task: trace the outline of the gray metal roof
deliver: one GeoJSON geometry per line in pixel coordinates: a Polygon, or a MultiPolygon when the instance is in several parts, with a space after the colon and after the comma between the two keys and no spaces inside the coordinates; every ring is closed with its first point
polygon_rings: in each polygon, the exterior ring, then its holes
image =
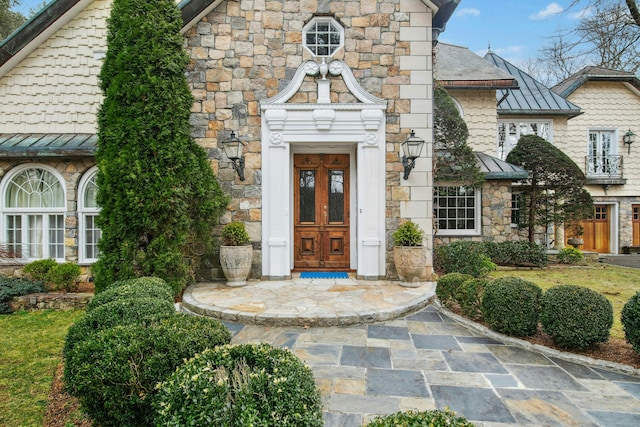
{"type": "Polygon", "coordinates": [[[513,76],[485,60],[465,47],[457,46],[444,43],[438,43],[436,50],[434,67],[435,69],[435,77],[444,87],[460,89],[468,88],[476,89],[518,88],[518,82],[513,76]]]}
{"type": "Polygon", "coordinates": [[[97,135],[93,134],[0,134],[0,158],[35,158],[58,157],[94,157],[96,152],[97,144],[97,135]]]}
{"type": "Polygon", "coordinates": [[[569,77],[552,88],[554,92],[562,96],[566,97],[570,95],[583,84],[588,81],[601,81],[624,82],[632,84],[636,89],[640,90],[640,81],[633,73],[594,66],[588,66],[569,77]]]}
{"type": "Polygon", "coordinates": [[[488,155],[482,152],[474,152],[477,159],[479,168],[487,180],[517,180],[526,179],[528,176],[528,171],[520,167],[494,157],[488,155]]]}
{"type": "Polygon", "coordinates": [[[498,90],[496,96],[498,103],[498,114],[521,115],[558,115],[567,116],[570,118],[582,114],[579,107],[554,92],[514,65],[492,52],[488,52],[483,59],[503,70],[516,78],[519,83],[519,90],[498,90]]]}

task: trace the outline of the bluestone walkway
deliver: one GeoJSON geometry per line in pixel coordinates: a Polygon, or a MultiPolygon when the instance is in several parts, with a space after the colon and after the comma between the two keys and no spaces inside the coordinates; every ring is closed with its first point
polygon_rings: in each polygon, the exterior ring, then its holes
{"type": "MultiPolygon", "coordinates": [[[[355,292],[364,306],[360,311],[367,314],[373,301],[385,293],[374,292],[370,282],[325,280],[304,283],[298,281],[280,282],[258,282],[243,288],[204,286],[188,289],[183,306],[211,315],[218,311],[236,320],[224,321],[233,333],[233,343],[266,342],[279,347],[286,347],[310,365],[323,395],[325,425],[329,427],[360,426],[374,417],[402,410],[421,410],[449,407],[479,426],[640,426],[640,378],[635,370],[626,366],[593,361],[577,356],[534,347],[523,341],[496,334],[450,313],[435,304],[424,306],[433,293],[433,284],[424,284],[418,288],[404,288],[392,283],[377,283],[378,288],[386,286],[404,295],[403,303],[385,302],[385,313],[400,313],[397,318],[373,319],[373,323],[359,324],[335,321],[336,326],[275,326],[264,313],[278,314],[277,300],[256,300],[260,287],[287,288],[290,296],[302,286],[304,300],[288,301],[287,309],[280,313],[287,323],[292,307],[297,307],[309,318],[327,318],[327,308],[338,303],[328,296],[329,292],[355,292]],[[216,298],[229,301],[243,294],[245,299],[221,308],[216,305],[216,298]],[[206,293],[210,298],[208,303],[202,302],[206,293]],[[417,298],[412,292],[423,292],[417,298]],[[243,307],[250,310],[241,315],[243,307]]],[[[353,320],[360,310],[356,307],[345,318],[353,320]]]]}

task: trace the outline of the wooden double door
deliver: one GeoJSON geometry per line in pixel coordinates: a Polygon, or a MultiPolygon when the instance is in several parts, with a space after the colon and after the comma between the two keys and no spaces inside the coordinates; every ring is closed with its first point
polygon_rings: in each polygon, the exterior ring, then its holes
{"type": "Polygon", "coordinates": [[[326,270],[344,270],[350,268],[350,214],[349,169],[350,159],[348,154],[295,154],[294,162],[294,268],[298,270],[303,269],[326,270]]]}

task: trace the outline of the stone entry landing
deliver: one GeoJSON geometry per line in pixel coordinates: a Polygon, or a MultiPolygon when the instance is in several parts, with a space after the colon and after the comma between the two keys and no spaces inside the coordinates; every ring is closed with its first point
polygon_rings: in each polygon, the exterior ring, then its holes
{"type": "Polygon", "coordinates": [[[187,288],[183,296],[182,309],[198,314],[247,325],[308,326],[342,326],[383,321],[393,319],[417,310],[426,306],[435,293],[435,282],[426,282],[418,287],[408,288],[391,281],[359,281],[351,278],[345,279],[307,279],[293,278],[292,280],[251,282],[245,287],[229,287],[222,283],[200,283],[187,288]]]}

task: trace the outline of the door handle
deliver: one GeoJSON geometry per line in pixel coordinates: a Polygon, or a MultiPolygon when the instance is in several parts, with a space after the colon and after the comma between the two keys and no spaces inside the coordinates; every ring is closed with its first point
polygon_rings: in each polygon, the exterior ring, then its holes
{"type": "Polygon", "coordinates": [[[323,208],[323,218],[324,220],[323,225],[327,225],[328,223],[328,216],[327,205],[324,205],[323,208]]]}

